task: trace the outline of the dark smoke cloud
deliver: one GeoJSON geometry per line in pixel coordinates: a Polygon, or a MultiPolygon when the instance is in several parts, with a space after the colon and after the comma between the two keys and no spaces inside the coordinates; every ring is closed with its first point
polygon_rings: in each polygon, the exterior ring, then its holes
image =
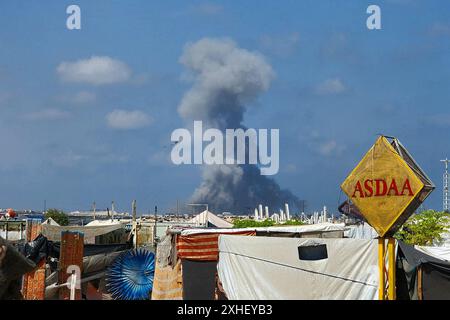
{"type": "MultiPolygon", "coordinates": [[[[190,73],[194,85],[184,96],[178,108],[179,113],[186,121],[202,120],[205,127],[213,127],[223,130],[228,129],[245,128],[242,123],[248,105],[254,101],[262,93],[268,89],[274,76],[272,68],[260,54],[240,48],[231,39],[210,39],[206,38],[186,46],[180,61],[190,73]]],[[[289,203],[293,208],[299,207],[300,200],[289,191],[281,189],[273,179],[261,175],[258,167],[254,165],[205,165],[202,170],[203,181],[191,197],[191,201],[195,202],[208,203],[212,209],[219,212],[228,211],[237,213],[249,211],[247,207],[254,208],[259,204],[268,205],[272,211],[282,208],[285,202],[289,203]]]]}

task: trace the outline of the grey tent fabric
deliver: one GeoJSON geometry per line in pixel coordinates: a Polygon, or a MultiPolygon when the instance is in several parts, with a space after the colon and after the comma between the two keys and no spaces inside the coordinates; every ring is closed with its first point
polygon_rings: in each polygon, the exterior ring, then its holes
{"type": "Polygon", "coordinates": [[[214,296],[216,283],[217,265],[217,261],[193,261],[185,259],[182,259],[183,297],[184,300],[213,300],[214,296]]]}
{"type": "Polygon", "coordinates": [[[418,268],[422,268],[422,281],[421,285],[422,289],[421,294],[423,300],[450,300],[450,263],[428,255],[401,241],[398,241],[400,250],[397,259],[397,297],[400,299],[410,299],[415,300],[419,298],[418,287],[418,268]]]}

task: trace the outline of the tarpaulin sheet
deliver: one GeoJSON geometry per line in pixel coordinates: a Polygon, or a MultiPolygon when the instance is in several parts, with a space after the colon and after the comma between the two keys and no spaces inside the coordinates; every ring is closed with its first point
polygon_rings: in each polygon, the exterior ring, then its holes
{"type": "Polygon", "coordinates": [[[378,238],[378,235],[375,229],[370,226],[369,224],[366,223],[352,226],[348,226],[348,228],[344,233],[344,237],[348,238],[359,239],[374,239],[378,238]]]}
{"type": "Polygon", "coordinates": [[[213,300],[214,298],[216,283],[217,265],[217,261],[192,261],[184,259],[182,261],[183,292],[183,300],[213,300]]]}
{"type": "Polygon", "coordinates": [[[226,229],[209,229],[193,228],[182,230],[181,233],[182,236],[199,234],[202,233],[214,233],[227,234],[231,233],[235,234],[241,232],[249,231],[253,231],[273,233],[297,233],[301,234],[306,233],[329,232],[336,231],[346,231],[345,223],[338,224],[332,223],[320,223],[318,224],[307,225],[291,226],[278,226],[266,227],[248,228],[226,229]]]}
{"type": "Polygon", "coordinates": [[[397,283],[401,285],[397,285],[397,295],[403,299],[419,299],[419,297],[424,300],[450,300],[450,263],[429,255],[401,241],[398,241],[399,245],[398,264],[397,283]],[[422,270],[421,283],[419,283],[418,271],[419,267],[422,270]]]}
{"type": "Polygon", "coordinates": [[[450,262],[450,247],[442,247],[422,246],[415,246],[416,249],[423,252],[424,253],[439,259],[442,260],[446,260],[444,261],[450,262]]]}
{"type": "Polygon", "coordinates": [[[42,234],[50,240],[55,241],[61,241],[61,232],[67,231],[76,232],[80,232],[84,234],[84,238],[90,238],[106,234],[119,229],[124,228],[123,224],[119,222],[116,222],[105,225],[95,226],[57,226],[49,224],[42,224],[42,234]]]}
{"type": "MultiPolygon", "coordinates": [[[[199,261],[217,261],[218,257],[218,238],[221,233],[199,233],[201,234],[185,235],[177,236],[177,241],[176,246],[178,257],[182,259],[187,259],[199,261]]],[[[257,233],[254,231],[241,231],[232,233],[234,235],[253,236],[257,233]]]]}
{"type": "Polygon", "coordinates": [[[227,297],[231,300],[239,300],[243,299],[256,300],[335,299],[363,299],[372,300],[378,298],[378,287],[379,286],[377,240],[335,239],[321,239],[257,237],[246,237],[222,235],[219,238],[219,252],[218,274],[227,297]],[[326,244],[327,258],[319,260],[300,260],[299,253],[299,248],[316,246],[326,244]]]}
{"type": "Polygon", "coordinates": [[[154,280],[152,292],[152,300],[183,300],[183,285],[181,267],[181,261],[180,259],[174,267],[169,265],[162,267],[157,263],[154,276],[154,280]]]}

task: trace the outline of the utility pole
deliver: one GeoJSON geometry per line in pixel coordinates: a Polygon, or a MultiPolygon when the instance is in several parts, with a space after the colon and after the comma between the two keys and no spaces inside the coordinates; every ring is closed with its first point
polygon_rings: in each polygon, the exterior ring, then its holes
{"type": "Polygon", "coordinates": [[[94,200],[93,205],[93,220],[96,220],[96,203],[94,200]]]}
{"type": "Polygon", "coordinates": [[[133,200],[132,203],[132,217],[133,221],[136,221],[136,200],[133,200]]]}
{"type": "Polygon", "coordinates": [[[114,219],[115,205],[114,201],[112,201],[111,206],[111,212],[112,222],[114,219]]]}
{"type": "Polygon", "coordinates": [[[450,162],[450,161],[447,157],[445,160],[439,160],[445,164],[445,170],[443,176],[443,210],[445,211],[449,211],[450,209],[450,204],[449,185],[449,180],[448,165],[450,162]]]}
{"type": "Polygon", "coordinates": [[[138,234],[136,216],[136,200],[133,200],[132,203],[132,227],[134,231],[134,245],[135,249],[137,249],[138,243],[138,238],[137,240],[138,234]]]}
{"type": "Polygon", "coordinates": [[[157,244],[156,240],[157,226],[157,206],[155,206],[154,215],[155,222],[154,224],[153,241],[155,249],[155,253],[156,252],[156,248],[157,244]]]}

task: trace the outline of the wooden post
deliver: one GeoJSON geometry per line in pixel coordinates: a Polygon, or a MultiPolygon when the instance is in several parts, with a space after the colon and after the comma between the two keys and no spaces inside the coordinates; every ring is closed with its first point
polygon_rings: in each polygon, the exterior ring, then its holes
{"type": "Polygon", "coordinates": [[[379,277],[379,300],[385,300],[385,247],[385,238],[383,237],[379,237],[378,240],[378,257],[379,277]]]}
{"type": "Polygon", "coordinates": [[[417,271],[417,290],[418,300],[423,300],[423,294],[422,277],[422,267],[420,266],[418,266],[417,271]]]}
{"type": "MultiPolygon", "coordinates": [[[[22,294],[25,300],[45,300],[45,289],[46,267],[46,260],[44,257],[37,265],[34,271],[28,273],[23,276],[22,290],[22,294]]],[[[28,219],[26,222],[26,239],[28,242],[32,241],[40,234],[41,230],[41,221],[38,219],[28,219]]]]}

